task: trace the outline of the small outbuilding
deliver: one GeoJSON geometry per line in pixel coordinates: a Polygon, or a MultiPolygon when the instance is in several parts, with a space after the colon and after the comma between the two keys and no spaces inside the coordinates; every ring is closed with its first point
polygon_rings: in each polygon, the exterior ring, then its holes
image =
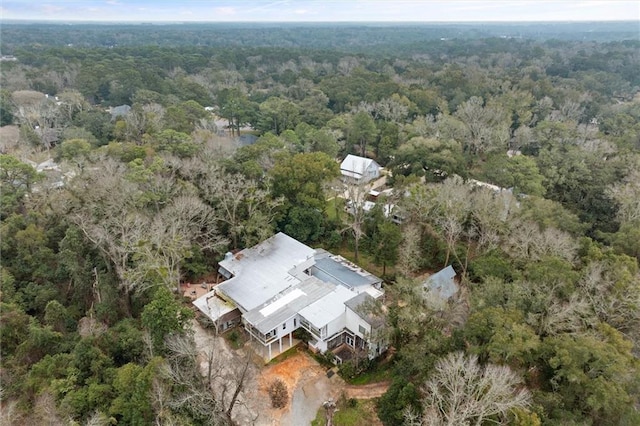
{"type": "Polygon", "coordinates": [[[367,183],[379,177],[381,168],[379,164],[372,159],[357,156],[350,154],[342,161],[340,167],[342,176],[346,182],[358,184],[363,183],[367,183]]]}
{"type": "Polygon", "coordinates": [[[456,273],[452,266],[450,265],[427,278],[423,284],[424,290],[438,296],[441,299],[446,301],[452,298],[459,290],[458,284],[455,281],[456,273]]]}

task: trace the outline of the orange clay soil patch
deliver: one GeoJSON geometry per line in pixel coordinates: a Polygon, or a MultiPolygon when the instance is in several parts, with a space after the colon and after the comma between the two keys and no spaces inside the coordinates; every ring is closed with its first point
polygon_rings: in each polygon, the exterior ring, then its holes
{"type": "Polygon", "coordinates": [[[282,380],[287,387],[290,397],[303,373],[307,373],[311,370],[316,369],[319,373],[325,370],[320,366],[309,356],[303,352],[299,352],[294,355],[277,364],[266,366],[262,371],[259,379],[260,389],[266,393],[269,385],[276,379],[282,380]]]}

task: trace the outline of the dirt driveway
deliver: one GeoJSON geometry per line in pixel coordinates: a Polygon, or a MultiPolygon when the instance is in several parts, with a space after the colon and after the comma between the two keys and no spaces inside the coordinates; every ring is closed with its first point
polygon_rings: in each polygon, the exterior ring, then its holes
{"type": "MultiPolygon", "coordinates": [[[[330,398],[338,398],[345,387],[344,381],[336,374],[328,378],[325,369],[307,354],[301,351],[279,363],[267,366],[253,365],[243,390],[233,411],[233,420],[241,425],[268,426],[298,426],[309,425],[324,401],[330,398]],[[286,385],[289,392],[290,401],[284,409],[273,409],[267,390],[270,383],[277,378],[281,379],[286,385]]],[[[237,351],[231,350],[223,338],[214,336],[212,332],[203,328],[195,321],[191,322],[200,358],[202,374],[206,376],[208,366],[206,361],[208,352],[213,347],[216,351],[216,355],[229,370],[233,370],[233,363],[245,355],[244,349],[237,351]]],[[[227,380],[232,381],[234,377],[230,376],[227,380]]]]}
{"type": "MultiPolygon", "coordinates": [[[[380,397],[388,389],[388,382],[361,386],[348,385],[336,374],[328,377],[325,368],[321,366],[306,352],[300,351],[276,364],[265,366],[256,364],[251,366],[251,372],[233,412],[233,420],[240,425],[269,426],[302,426],[309,425],[324,402],[330,398],[337,400],[344,391],[348,398],[367,399],[380,397]],[[284,409],[273,409],[267,390],[269,385],[276,379],[280,379],[286,384],[289,394],[289,402],[284,409]]],[[[196,321],[192,321],[192,326],[201,361],[201,367],[203,375],[207,374],[206,352],[212,347],[216,347],[216,355],[229,369],[233,369],[233,363],[245,355],[244,349],[237,351],[230,349],[225,340],[202,328],[196,321]]]]}
{"type": "Polygon", "coordinates": [[[268,399],[267,387],[276,378],[284,381],[289,391],[290,402],[285,408],[278,410],[271,409],[272,423],[264,423],[272,425],[309,425],[316,415],[323,402],[331,398],[337,399],[345,386],[344,381],[338,376],[334,374],[331,378],[327,377],[325,369],[306,353],[298,352],[293,356],[275,365],[265,366],[260,375],[261,388],[268,399]]]}

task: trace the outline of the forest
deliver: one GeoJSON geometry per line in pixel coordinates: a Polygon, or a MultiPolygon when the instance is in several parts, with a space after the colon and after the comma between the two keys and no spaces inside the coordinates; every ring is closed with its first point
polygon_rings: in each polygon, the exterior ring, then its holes
{"type": "MultiPolygon", "coordinates": [[[[375,405],[384,425],[638,425],[640,419],[640,42],[636,23],[471,25],[122,25],[2,23],[0,72],[0,414],[3,424],[231,425],[235,400],[211,390],[211,378],[201,376],[188,329],[194,315],[189,302],[175,292],[183,281],[197,282],[213,272],[227,251],[249,247],[281,231],[309,245],[338,252],[384,278],[388,338],[393,347],[391,388],[375,405]],[[372,158],[386,169],[388,192],[371,211],[348,214],[338,198],[339,163],[348,153],[372,158]],[[456,299],[441,304],[423,295],[420,278],[451,264],[461,280],[456,299]],[[386,216],[383,206],[391,203],[403,213],[400,225],[386,216]]],[[[376,362],[358,368],[376,369],[376,362]]]]}

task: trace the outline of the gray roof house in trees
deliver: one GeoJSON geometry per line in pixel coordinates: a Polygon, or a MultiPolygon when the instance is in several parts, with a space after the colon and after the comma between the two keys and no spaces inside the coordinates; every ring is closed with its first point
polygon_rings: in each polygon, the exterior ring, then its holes
{"type": "Polygon", "coordinates": [[[263,357],[268,361],[293,345],[293,331],[299,328],[305,328],[311,335],[309,345],[311,349],[322,352],[345,346],[355,349],[358,342],[372,358],[386,348],[381,340],[372,341],[372,325],[352,312],[348,304],[362,293],[372,300],[382,297],[381,280],[338,256],[334,256],[323,250],[315,250],[283,233],[279,233],[259,244],[234,254],[228,253],[219,264],[219,272],[228,279],[203,296],[192,302],[200,311],[217,324],[221,321],[221,315],[228,315],[222,320],[226,325],[232,308],[263,357]]]}
{"type": "Polygon", "coordinates": [[[432,275],[423,283],[423,287],[427,290],[438,296],[444,300],[448,300],[458,292],[459,288],[455,281],[456,272],[450,264],[449,266],[432,275]]]}
{"type": "Polygon", "coordinates": [[[342,161],[340,168],[344,181],[360,184],[358,183],[366,183],[372,180],[377,179],[380,175],[380,167],[377,162],[371,159],[350,154],[342,161]]]}
{"type": "Polygon", "coordinates": [[[111,115],[111,119],[114,120],[118,117],[123,117],[127,115],[131,110],[131,106],[124,104],[126,105],[122,105],[114,107],[109,108],[108,111],[111,115]]]}

